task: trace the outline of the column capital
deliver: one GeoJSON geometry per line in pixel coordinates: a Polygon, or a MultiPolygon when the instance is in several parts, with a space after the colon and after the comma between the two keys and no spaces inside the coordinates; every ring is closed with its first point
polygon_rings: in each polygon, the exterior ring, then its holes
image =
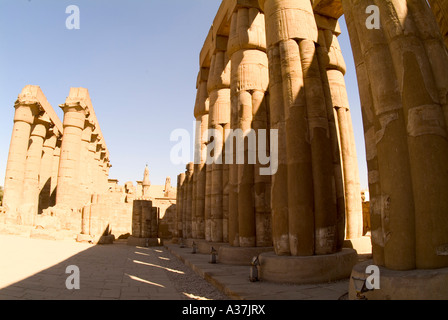
{"type": "Polygon", "coordinates": [[[55,126],[51,126],[49,130],[53,135],[57,137],[57,139],[61,138],[62,136],[62,132],[55,126]]]}
{"type": "Polygon", "coordinates": [[[183,187],[182,186],[184,182],[186,177],[185,173],[180,173],[178,176],[178,183],[179,187],[183,187]]]}
{"type": "Polygon", "coordinates": [[[194,115],[197,121],[199,119],[204,115],[209,113],[209,99],[208,101],[209,96],[207,86],[209,74],[209,68],[201,68],[198,76],[197,87],[197,92],[194,110],[194,115]]]}
{"type": "Polygon", "coordinates": [[[64,128],[69,127],[74,127],[83,130],[85,125],[86,111],[85,107],[82,103],[74,101],[76,102],[69,102],[58,106],[63,110],[64,114],[63,126],[64,128]]]}
{"type": "Polygon", "coordinates": [[[260,9],[260,5],[258,0],[236,0],[235,11],[236,9],[244,7],[245,8],[255,8],[260,9]]]}
{"type": "Polygon", "coordinates": [[[45,139],[47,135],[47,131],[51,125],[51,121],[48,115],[44,113],[38,117],[35,118],[34,125],[30,136],[36,136],[45,139]]]}
{"type": "Polygon", "coordinates": [[[91,117],[86,117],[85,122],[85,127],[91,127],[93,131],[96,128],[95,121],[91,119],[89,118],[91,117]]]}
{"type": "Polygon", "coordinates": [[[212,56],[211,61],[211,66],[208,79],[207,84],[208,93],[218,89],[225,88],[230,88],[230,84],[231,80],[230,78],[231,74],[231,68],[230,59],[225,51],[218,51],[212,56]]]}
{"type": "Polygon", "coordinates": [[[39,113],[40,105],[37,100],[33,99],[20,99],[20,98],[15,102],[14,107],[15,109],[14,122],[21,121],[27,123],[31,125],[35,122],[35,118],[39,113]]]}
{"type": "Polygon", "coordinates": [[[193,175],[194,171],[194,164],[195,163],[191,162],[186,165],[186,169],[185,176],[188,181],[193,175]]]}
{"type": "Polygon", "coordinates": [[[318,39],[318,32],[311,1],[269,0],[259,0],[260,7],[261,7],[265,14],[266,22],[266,33],[267,47],[270,47],[282,41],[293,39],[311,40],[317,43],[318,39]]]}
{"type": "Polygon", "coordinates": [[[53,132],[51,127],[48,131],[47,129],[47,134],[44,141],[44,146],[45,148],[49,148],[54,150],[56,147],[58,138],[57,137],[53,132]]]}
{"type": "Polygon", "coordinates": [[[59,105],[59,107],[65,112],[63,113],[74,111],[84,111],[85,113],[89,112],[87,110],[87,108],[82,102],[78,101],[71,100],[67,99],[66,103],[59,105]]]}
{"type": "Polygon", "coordinates": [[[40,108],[40,104],[38,100],[37,99],[33,97],[21,96],[19,95],[18,99],[15,101],[14,106],[16,108],[20,107],[21,106],[26,106],[31,107],[40,108]]]}

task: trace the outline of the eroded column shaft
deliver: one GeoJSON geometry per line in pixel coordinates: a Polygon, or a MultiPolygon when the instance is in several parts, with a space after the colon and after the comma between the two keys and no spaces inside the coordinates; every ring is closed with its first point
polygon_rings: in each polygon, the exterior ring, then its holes
{"type": "Polygon", "coordinates": [[[193,213],[195,220],[194,232],[193,237],[200,239],[205,239],[205,210],[206,176],[206,160],[207,154],[206,150],[207,138],[207,133],[209,122],[209,100],[207,86],[207,82],[209,74],[209,69],[202,67],[198,75],[197,86],[197,94],[195,104],[194,114],[196,119],[196,127],[195,160],[195,182],[194,180],[195,187],[193,191],[193,196],[195,200],[195,209],[193,213]]]}
{"type": "MultiPolygon", "coordinates": [[[[234,164],[230,169],[230,188],[235,188],[237,193],[237,221],[229,221],[229,226],[238,228],[238,232],[232,231],[231,244],[245,247],[270,246],[272,242],[271,238],[270,199],[270,176],[261,176],[260,171],[261,166],[256,153],[257,143],[262,135],[261,130],[265,130],[265,138],[270,135],[266,131],[269,127],[268,122],[269,121],[265,94],[267,90],[269,81],[268,62],[266,51],[265,23],[264,16],[258,8],[237,7],[232,16],[228,47],[232,68],[231,86],[232,104],[232,121],[231,128],[242,132],[242,137],[237,135],[235,143],[244,143],[244,148],[233,148],[238,157],[238,152],[244,152],[244,164],[234,164]],[[238,234],[238,242],[233,238],[238,234]],[[231,185],[236,183],[236,188],[231,185]]],[[[228,210],[234,210],[230,201],[228,210]]],[[[236,219],[231,214],[228,219],[236,219]]],[[[232,202],[232,195],[228,195],[232,202]]],[[[270,149],[266,146],[266,151],[270,149]]]]}
{"type": "Polygon", "coordinates": [[[326,79],[321,76],[321,69],[316,48],[318,41],[318,30],[310,1],[305,0],[295,1],[286,0],[282,1],[266,0],[259,2],[266,14],[266,28],[270,75],[270,106],[271,126],[279,129],[279,148],[283,143],[286,156],[279,156],[279,168],[272,182],[273,237],[276,253],[280,255],[296,255],[300,256],[336,253],[341,247],[340,219],[336,189],[336,180],[341,178],[336,176],[332,149],[334,145],[331,139],[328,111],[325,91],[326,79]],[[274,190],[280,185],[287,186],[286,195],[274,190]]]}
{"type": "Polygon", "coordinates": [[[85,122],[85,111],[80,105],[75,103],[74,105],[66,104],[60,107],[64,109],[64,119],[63,124],[64,130],[64,134],[61,147],[61,155],[58,176],[58,185],[56,199],[56,205],[70,208],[75,207],[79,204],[79,166],[81,154],[81,140],[85,122]]]}
{"type": "Polygon", "coordinates": [[[223,189],[223,172],[224,126],[230,122],[230,61],[226,51],[217,49],[211,60],[211,64],[207,86],[209,97],[209,133],[213,137],[209,144],[208,152],[213,158],[213,163],[207,165],[207,185],[210,189],[210,215],[209,220],[206,224],[210,231],[209,240],[213,242],[223,242],[225,238],[228,239],[228,235],[224,235],[223,189]]]}
{"type": "Polygon", "coordinates": [[[38,110],[38,106],[35,104],[26,104],[18,101],[15,106],[14,124],[11,139],[7,165],[5,176],[4,193],[3,202],[8,212],[13,220],[17,217],[17,210],[22,202],[24,184],[26,160],[28,148],[32,125],[34,122],[34,118],[37,114],[38,110]]]}
{"type": "Polygon", "coordinates": [[[43,148],[41,163],[39,182],[39,208],[38,213],[40,214],[44,210],[50,207],[51,199],[51,193],[52,179],[53,169],[55,156],[54,155],[59,133],[55,127],[54,127],[48,131],[46,138],[44,141],[43,148]]]}
{"type": "Polygon", "coordinates": [[[35,123],[32,129],[30,137],[30,141],[28,149],[25,171],[23,195],[22,203],[19,210],[20,212],[22,224],[31,226],[34,225],[36,217],[38,213],[39,199],[39,177],[44,140],[47,134],[47,128],[49,124],[49,119],[44,119],[36,118],[35,123]]]}
{"type": "Polygon", "coordinates": [[[373,254],[375,263],[392,269],[403,270],[418,268],[439,268],[448,266],[448,258],[442,254],[444,244],[448,243],[447,217],[441,213],[447,209],[446,197],[441,196],[442,190],[447,190],[448,158],[446,123],[446,102],[443,97],[447,89],[446,78],[441,76],[442,71],[446,74],[448,69],[447,56],[439,32],[434,25],[434,17],[424,1],[356,1],[344,0],[343,3],[356,63],[363,109],[371,202],[371,215],[373,254]],[[380,7],[382,28],[378,30],[366,30],[364,20],[356,13],[372,3],[380,7]],[[436,193],[439,200],[432,200],[436,193]]]}

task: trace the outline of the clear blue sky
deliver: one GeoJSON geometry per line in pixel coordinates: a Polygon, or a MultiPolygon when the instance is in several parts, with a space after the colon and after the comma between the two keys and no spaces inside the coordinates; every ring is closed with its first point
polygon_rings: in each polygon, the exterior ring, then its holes
{"type": "MultiPolygon", "coordinates": [[[[196,81],[199,65],[199,53],[221,1],[215,0],[0,0],[0,104],[2,111],[0,119],[0,185],[3,185],[14,114],[13,104],[23,87],[28,84],[39,85],[62,121],[63,115],[58,105],[64,103],[71,87],[87,87],[111,156],[112,167],[109,177],[119,179],[121,184],[142,179],[145,164],[149,164],[151,184],[164,184],[166,176],[171,176],[172,184],[176,184],[177,174],[184,171],[185,166],[171,164],[170,152],[175,143],[170,141],[170,134],[174,129],[183,128],[193,133],[193,111],[196,94],[196,81]],[[80,10],[80,30],[67,30],[65,23],[68,16],[65,12],[68,5],[77,5],[80,10]]],[[[346,77],[354,123],[362,188],[367,187],[367,178],[360,106],[356,78],[350,46],[345,26],[341,18],[343,33],[340,38],[349,70],[346,77]]]]}

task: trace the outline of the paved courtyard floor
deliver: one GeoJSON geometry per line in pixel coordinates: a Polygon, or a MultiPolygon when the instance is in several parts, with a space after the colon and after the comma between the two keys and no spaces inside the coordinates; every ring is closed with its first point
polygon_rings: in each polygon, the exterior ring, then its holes
{"type": "Polygon", "coordinates": [[[249,282],[249,267],[209,263],[209,255],[199,254],[191,254],[191,248],[182,248],[174,244],[167,244],[163,247],[144,247],[128,246],[125,242],[117,241],[112,245],[94,245],[78,243],[74,241],[53,241],[0,234],[0,300],[42,299],[57,300],[275,300],[336,300],[345,298],[348,290],[348,279],[336,282],[313,285],[293,285],[264,282],[249,282]],[[73,284],[74,273],[66,268],[74,265],[79,271],[79,289],[68,289],[66,283],[73,284]]]}
{"type": "MultiPolygon", "coordinates": [[[[149,248],[128,246],[124,243],[116,243],[112,245],[99,246],[77,243],[73,241],[52,241],[5,235],[0,235],[0,300],[11,299],[17,300],[21,299],[96,300],[106,299],[123,300],[149,299],[154,300],[219,300],[228,299],[227,297],[162,247],[149,248]],[[79,279],[80,289],[68,290],[66,284],[67,278],[74,276],[73,272],[66,273],[68,266],[75,266],[79,268],[79,279]]],[[[68,282],[71,284],[76,283],[70,278],[68,282]]]]}

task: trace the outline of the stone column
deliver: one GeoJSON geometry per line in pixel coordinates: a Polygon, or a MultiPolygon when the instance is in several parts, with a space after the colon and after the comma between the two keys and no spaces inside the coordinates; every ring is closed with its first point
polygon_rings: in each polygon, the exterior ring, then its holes
{"type": "Polygon", "coordinates": [[[444,0],[428,0],[428,1],[435,16],[441,32],[441,34],[444,40],[446,46],[448,49],[448,2],[444,0]]]}
{"type": "Polygon", "coordinates": [[[102,186],[101,193],[103,193],[107,192],[108,188],[108,179],[110,167],[111,167],[109,159],[109,154],[106,152],[103,162],[102,169],[102,186]]]}
{"type": "Polygon", "coordinates": [[[101,166],[101,159],[102,145],[99,137],[97,137],[94,158],[93,173],[94,187],[95,193],[98,193],[100,188],[100,178],[99,173],[101,166]]]}
{"type": "Polygon", "coordinates": [[[46,139],[44,140],[42,156],[41,163],[41,167],[39,171],[39,191],[40,189],[39,198],[39,208],[38,213],[41,214],[43,210],[44,210],[50,207],[52,186],[54,161],[55,157],[54,155],[59,133],[56,127],[54,125],[47,133],[46,139]]]}
{"type": "Polygon", "coordinates": [[[101,194],[103,193],[104,187],[104,165],[106,154],[106,150],[102,140],[101,140],[99,145],[98,158],[96,175],[97,183],[96,189],[96,193],[101,194]]]}
{"type": "Polygon", "coordinates": [[[50,124],[50,120],[47,114],[42,114],[44,115],[35,118],[35,123],[31,132],[29,145],[27,154],[22,204],[19,209],[21,220],[23,225],[33,226],[38,213],[39,201],[39,178],[44,140],[47,135],[47,130],[50,124]]]}
{"type": "Polygon", "coordinates": [[[196,228],[193,238],[205,239],[205,201],[206,179],[206,154],[207,132],[209,120],[209,100],[207,86],[207,82],[209,74],[209,68],[201,68],[198,76],[197,87],[197,94],[194,112],[197,126],[196,133],[195,158],[195,182],[196,188],[193,196],[196,202],[194,216],[195,214],[196,228]]]}
{"type": "Polygon", "coordinates": [[[56,203],[57,207],[76,208],[79,204],[80,181],[79,176],[79,165],[81,158],[81,148],[82,134],[85,126],[86,112],[85,108],[79,102],[73,101],[67,101],[66,104],[60,106],[64,112],[63,126],[64,130],[61,148],[61,155],[58,176],[58,185],[56,199],[56,203]]]}
{"type": "Polygon", "coordinates": [[[17,214],[17,210],[22,203],[27,153],[32,125],[39,110],[38,102],[31,100],[27,100],[25,96],[20,96],[15,104],[14,124],[11,139],[7,165],[5,176],[4,192],[3,203],[12,222],[16,222],[17,214]]]}
{"type": "Polygon", "coordinates": [[[178,175],[177,190],[177,198],[176,202],[177,214],[177,235],[180,239],[184,237],[183,232],[183,209],[185,204],[184,199],[184,191],[185,173],[183,173],[178,175]]]}
{"type": "MultiPolygon", "coordinates": [[[[212,169],[213,167],[211,163],[207,164],[206,163],[205,169],[206,173],[205,186],[205,192],[204,211],[205,231],[204,229],[205,236],[205,240],[210,241],[211,241],[211,203],[212,181],[212,169]]],[[[208,129],[208,124],[207,127],[208,129]]]]}
{"type": "MultiPolygon", "coordinates": [[[[315,14],[316,20],[319,30],[319,45],[317,49],[319,62],[321,69],[321,77],[324,81],[324,88],[327,104],[327,112],[331,137],[336,181],[338,212],[338,219],[343,225],[345,216],[345,239],[352,239],[361,238],[363,233],[361,192],[354,134],[344,77],[346,71],[346,67],[340,46],[337,38],[340,33],[339,23],[335,19],[315,14]],[[343,172],[343,179],[340,177],[343,172]]],[[[344,232],[344,226],[338,230],[344,232]]]]}
{"type": "Polygon", "coordinates": [[[222,204],[223,220],[223,242],[229,243],[229,218],[230,214],[229,207],[229,198],[230,186],[229,182],[230,176],[230,164],[226,163],[225,158],[226,160],[226,148],[225,148],[227,141],[226,137],[231,127],[230,120],[231,116],[229,113],[229,123],[223,125],[223,130],[224,134],[223,141],[223,148],[222,157],[223,161],[222,168],[222,200],[223,206],[222,204]]]}
{"type": "MultiPolygon", "coordinates": [[[[195,194],[196,196],[197,190],[197,174],[195,170],[193,170],[193,174],[191,179],[192,189],[192,197],[191,202],[192,200],[191,217],[191,238],[193,239],[197,239],[197,229],[198,227],[196,213],[196,208],[197,200],[195,194]]],[[[196,168],[196,166],[194,163],[194,168],[196,168]]],[[[197,127],[197,122],[196,125],[197,127]]]]}
{"type": "Polygon", "coordinates": [[[425,1],[386,0],[380,1],[364,0],[360,1],[344,0],[343,4],[355,58],[362,106],[369,174],[373,255],[374,263],[395,270],[428,269],[448,267],[448,254],[446,248],[448,241],[448,218],[445,213],[448,207],[448,197],[443,195],[448,189],[448,147],[446,121],[446,105],[448,57],[433,15],[425,1]],[[378,31],[365,29],[365,19],[357,13],[373,4],[377,5],[381,13],[381,27],[378,31]]]}
{"type": "Polygon", "coordinates": [[[57,137],[56,145],[54,151],[53,158],[51,182],[50,200],[49,207],[52,207],[56,205],[56,198],[57,188],[58,174],[60,161],[60,157],[62,141],[62,133],[59,133],[57,137]]]}
{"type": "Polygon", "coordinates": [[[89,160],[88,169],[88,179],[89,189],[91,190],[91,194],[96,192],[95,188],[96,184],[95,173],[96,173],[97,163],[95,157],[96,157],[97,141],[97,135],[94,131],[91,135],[91,140],[89,144],[88,145],[88,162],[89,160]]]}
{"type": "Polygon", "coordinates": [[[211,59],[211,64],[207,87],[209,95],[209,129],[213,129],[214,136],[213,141],[208,142],[213,146],[213,157],[215,161],[211,165],[210,218],[210,240],[213,242],[223,242],[226,236],[223,232],[224,228],[223,211],[223,161],[222,157],[224,148],[224,126],[230,122],[230,61],[226,51],[227,47],[227,38],[220,35],[216,41],[216,46],[214,54],[211,59]]]}
{"type": "Polygon", "coordinates": [[[89,203],[93,193],[91,179],[92,166],[92,162],[90,158],[92,155],[90,149],[92,137],[92,133],[95,126],[93,121],[87,118],[86,117],[85,125],[84,129],[82,133],[81,154],[80,161],[80,168],[82,168],[80,171],[80,194],[81,198],[80,201],[84,204],[89,203]]]}
{"type": "Polygon", "coordinates": [[[188,239],[192,238],[192,215],[193,193],[193,182],[194,164],[191,162],[187,165],[185,173],[184,192],[184,196],[185,202],[183,222],[184,228],[183,227],[184,233],[184,237],[188,239]]]}
{"type": "MultiPolygon", "coordinates": [[[[233,230],[230,244],[237,244],[242,247],[270,246],[272,244],[270,210],[270,176],[260,176],[259,170],[261,166],[256,162],[251,162],[253,156],[258,157],[254,154],[253,145],[251,151],[249,144],[258,141],[260,130],[268,130],[268,114],[265,96],[269,84],[268,61],[266,53],[265,19],[259,8],[237,7],[231,19],[228,53],[231,60],[232,114],[234,114],[232,128],[242,131],[245,138],[244,145],[244,164],[235,164],[233,170],[238,170],[237,179],[232,182],[237,183],[238,201],[237,219],[239,240],[235,242],[233,230]]],[[[232,228],[237,223],[231,222],[232,228]]],[[[236,173],[234,171],[233,180],[236,173]]]]}
{"type": "Polygon", "coordinates": [[[277,173],[272,177],[272,216],[274,249],[277,255],[286,255],[303,256],[332,254],[341,250],[343,242],[340,238],[337,199],[335,181],[337,177],[334,172],[332,148],[324,87],[325,81],[321,76],[316,48],[318,41],[318,31],[311,3],[307,0],[289,1],[259,0],[266,17],[266,29],[270,76],[270,106],[271,128],[278,129],[279,141],[279,164],[277,173]]]}
{"type": "Polygon", "coordinates": [[[82,219],[81,234],[86,235],[90,235],[91,233],[90,227],[91,223],[91,214],[92,206],[91,204],[83,207],[82,212],[82,219]]]}

